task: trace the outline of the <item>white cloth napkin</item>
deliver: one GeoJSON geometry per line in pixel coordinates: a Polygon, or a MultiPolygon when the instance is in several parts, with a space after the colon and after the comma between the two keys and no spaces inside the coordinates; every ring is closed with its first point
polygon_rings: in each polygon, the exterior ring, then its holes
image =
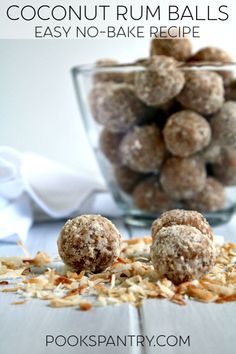
{"type": "Polygon", "coordinates": [[[65,218],[73,215],[87,212],[90,213],[100,213],[114,216],[120,214],[113,200],[107,190],[101,177],[96,175],[91,177],[89,173],[83,172],[77,172],[63,165],[36,154],[32,153],[21,153],[9,147],[0,147],[0,239],[6,237],[17,234],[23,241],[26,237],[29,229],[37,215],[55,218],[65,218]]]}

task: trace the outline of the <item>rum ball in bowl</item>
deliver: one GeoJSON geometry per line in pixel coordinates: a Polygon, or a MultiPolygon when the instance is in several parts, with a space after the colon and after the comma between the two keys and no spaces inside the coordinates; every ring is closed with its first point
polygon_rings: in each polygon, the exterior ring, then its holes
{"type": "Polygon", "coordinates": [[[186,82],[183,89],[179,94],[178,99],[182,106],[188,109],[193,110],[200,114],[205,115],[210,115],[218,111],[222,107],[224,100],[224,88],[223,81],[220,75],[216,73],[211,71],[201,70],[197,71],[191,70],[185,72],[185,78],[186,82]]]}
{"type": "Polygon", "coordinates": [[[173,155],[181,157],[187,157],[196,153],[206,147],[210,143],[211,137],[211,129],[209,124],[205,118],[198,114],[192,111],[188,110],[182,110],[175,113],[169,117],[163,131],[164,139],[167,148],[173,155]]]}
{"type": "Polygon", "coordinates": [[[185,61],[191,56],[192,50],[192,45],[190,39],[185,37],[186,38],[174,38],[167,35],[166,38],[156,38],[152,39],[151,44],[151,48],[150,52],[151,56],[159,55],[163,55],[167,56],[172,57],[179,61],[185,61]]]}
{"type": "Polygon", "coordinates": [[[124,132],[135,124],[144,116],[145,112],[145,105],[139,99],[136,95],[133,89],[133,86],[123,83],[115,83],[110,82],[106,83],[100,83],[94,86],[94,87],[90,94],[90,106],[94,117],[96,121],[102,125],[108,130],[114,132],[124,132]]]}
{"type": "Polygon", "coordinates": [[[149,106],[159,106],[166,103],[178,95],[182,89],[184,85],[185,81],[184,75],[178,68],[178,63],[172,58],[165,56],[154,56],[149,59],[146,70],[141,71],[136,73],[135,80],[135,91],[138,97],[149,106]]]}
{"type": "Polygon", "coordinates": [[[131,169],[138,172],[143,173],[147,173],[154,172],[158,171],[165,158],[166,154],[166,150],[160,130],[155,124],[150,124],[152,125],[138,126],[134,127],[123,139],[120,145],[120,154],[123,164],[127,166],[131,169]]]}
{"type": "Polygon", "coordinates": [[[175,157],[170,157],[165,163],[162,168],[161,173],[160,181],[163,188],[166,193],[173,199],[180,200],[191,199],[196,193],[201,191],[204,187],[206,182],[206,171],[204,163],[198,158],[194,157],[183,158],[175,157]]]}

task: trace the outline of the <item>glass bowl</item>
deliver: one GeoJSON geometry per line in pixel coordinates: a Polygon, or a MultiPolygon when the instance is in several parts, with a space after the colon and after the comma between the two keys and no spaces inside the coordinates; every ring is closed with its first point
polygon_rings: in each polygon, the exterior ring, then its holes
{"type": "MultiPolygon", "coordinates": [[[[145,59],[134,63],[118,65],[108,63],[100,66],[92,65],[85,65],[74,67],[72,71],[73,80],[82,117],[87,134],[104,178],[113,197],[120,209],[126,223],[138,226],[148,226],[165,210],[176,208],[195,209],[203,213],[212,225],[216,225],[227,222],[234,213],[236,206],[236,185],[236,175],[233,181],[225,181],[220,172],[232,169],[236,172],[236,130],[235,134],[235,147],[217,143],[211,148],[211,142],[196,151],[192,155],[185,157],[173,156],[173,152],[167,151],[157,169],[140,171],[133,169],[133,165],[126,164],[126,158],[121,158],[121,152],[126,150],[121,148],[121,143],[127,135],[141,127],[151,126],[158,129],[163,140],[163,130],[169,117],[179,111],[193,109],[188,107],[189,91],[182,103],[175,97],[164,104],[154,106],[141,101],[143,106],[140,108],[137,95],[137,90],[133,90],[135,80],[142,75],[146,75],[148,71],[145,59]],[[218,189],[214,190],[214,186],[209,186],[207,192],[202,187],[189,198],[173,197],[170,192],[165,200],[166,190],[162,184],[163,166],[169,158],[182,159],[198,159],[203,164],[208,178],[216,178],[214,171],[218,169],[217,178],[224,182],[225,201],[214,201],[217,197],[218,189]],[[122,123],[120,107],[124,108],[126,116],[131,104],[131,113],[139,116],[134,123],[132,118],[127,125],[122,123]],[[225,150],[234,150],[235,154],[229,158],[222,157],[225,150]],[[112,125],[107,125],[106,119],[109,114],[114,115],[112,125]],[[203,204],[197,202],[188,204],[200,194],[203,204]],[[137,186],[148,179],[153,181],[144,185],[137,190],[137,186]],[[115,99],[110,93],[117,89],[115,99]],[[104,105],[103,97],[110,97],[104,105]],[[105,113],[101,116],[100,108],[105,113]],[[104,123],[106,127],[106,132],[104,132],[104,123]],[[155,187],[160,188],[157,193],[155,187]],[[184,100],[185,106],[181,105],[184,100]],[[218,168],[214,167],[217,162],[218,168]],[[119,121],[122,126],[120,130],[119,121]],[[164,198],[161,192],[165,193],[164,198]]],[[[235,64],[207,63],[190,63],[188,64],[179,64],[178,70],[185,76],[200,72],[206,81],[209,72],[217,72],[223,79],[225,93],[224,100],[235,100],[236,107],[236,81],[233,81],[236,73],[236,68],[235,64]]],[[[221,108],[214,109],[214,113],[210,112],[204,114],[200,113],[202,104],[200,101],[195,113],[204,117],[210,127],[214,118],[219,112],[221,108]]],[[[213,89],[208,87],[202,95],[212,95],[213,89]]],[[[173,169],[172,178],[175,182],[179,177],[173,169]]],[[[138,142],[133,140],[130,147],[131,151],[138,142]]],[[[134,164],[142,157],[142,148],[134,164]]],[[[196,183],[199,183],[198,171],[196,169],[196,183]]],[[[180,134],[178,139],[184,139],[184,134],[180,134]]],[[[149,146],[149,156],[153,155],[149,146]]],[[[198,136],[202,133],[199,127],[198,136]]],[[[143,86],[140,91],[144,92],[143,86]]]]}

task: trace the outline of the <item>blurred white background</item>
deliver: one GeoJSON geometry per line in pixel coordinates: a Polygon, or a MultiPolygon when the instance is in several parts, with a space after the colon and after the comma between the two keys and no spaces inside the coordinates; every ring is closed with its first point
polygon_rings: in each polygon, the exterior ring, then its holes
{"type": "MultiPolygon", "coordinates": [[[[70,69],[76,65],[93,62],[99,58],[115,58],[123,63],[148,55],[149,47],[149,40],[136,39],[136,40],[25,40],[0,40],[0,145],[8,145],[23,151],[33,151],[67,164],[73,167],[93,172],[98,171],[90,148],[86,138],[80,116],[71,78],[70,69]]],[[[209,33],[205,33],[204,39],[194,40],[193,45],[195,50],[202,46],[211,45],[222,47],[228,51],[236,59],[236,48],[230,35],[226,38],[216,33],[211,33],[209,28],[209,33]]]]}

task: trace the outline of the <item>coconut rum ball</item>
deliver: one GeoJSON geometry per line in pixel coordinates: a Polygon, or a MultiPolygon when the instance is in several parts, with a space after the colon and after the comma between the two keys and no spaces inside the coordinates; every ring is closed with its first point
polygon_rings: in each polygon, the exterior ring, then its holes
{"type": "Polygon", "coordinates": [[[88,98],[88,99],[90,110],[94,120],[99,123],[100,123],[99,118],[100,106],[104,98],[105,95],[106,97],[109,93],[109,88],[110,88],[112,84],[110,82],[109,84],[100,82],[95,85],[94,86],[90,92],[88,98]]]}
{"type": "Polygon", "coordinates": [[[196,193],[201,191],[204,187],[206,182],[206,170],[204,165],[202,161],[198,158],[190,157],[192,158],[184,158],[170,157],[165,163],[162,168],[161,173],[160,181],[163,188],[166,193],[173,199],[179,200],[183,199],[189,199],[193,197],[196,193]]]}
{"type": "Polygon", "coordinates": [[[119,164],[121,161],[120,162],[119,146],[123,138],[124,134],[122,133],[115,133],[110,131],[104,128],[100,135],[99,142],[100,148],[103,153],[110,162],[114,164],[119,164]]]}
{"type": "MultiPolygon", "coordinates": [[[[190,56],[189,60],[194,62],[198,61],[203,62],[216,62],[220,64],[228,63],[233,62],[233,60],[231,56],[224,50],[220,48],[212,47],[206,47],[201,49],[195,54],[191,57],[190,56]]],[[[232,72],[228,71],[217,71],[218,74],[222,76],[225,83],[228,83],[232,77],[232,72]]]]}
{"type": "Polygon", "coordinates": [[[223,185],[230,186],[235,186],[236,184],[236,149],[228,148],[224,148],[226,149],[222,149],[220,157],[216,163],[212,164],[212,168],[213,174],[223,185]]]}
{"type": "Polygon", "coordinates": [[[165,56],[152,56],[148,61],[146,70],[143,70],[136,73],[135,78],[135,90],[138,97],[149,106],[158,106],[166,103],[179,94],[183,87],[185,82],[184,75],[178,68],[178,63],[172,58],[165,56]]]}
{"type": "Polygon", "coordinates": [[[95,83],[102,82],[107,82],[112,81],[118,83],[123,83],[125,82],[129,84],[133,84],[134,82],[134,73],[132,72],[125,72],[120,70],[115,72],[114,68],[119,66],[119,62],[113,59],[99,59],[95,64],[96,68],[101,68],[101,71],[96,72],[94,76],[94,81],[95,83]],[[105,68],[103,72],[102,68],[105,68]]]}
{"type": "Polygon", "coordinates": [[[131,194],[133,191],[136,185],[146,176],[138,172],[132,170],[126,166],[123,166],[119,165],[114,168],[114,176],[118,184],[123,191],[129,194],[131,194]]]}
{"type": "Polygon", "coordinates": [[[167,227],[163,227],[156,233],[151,246],[151,260],[156,271],[159,277],[166,277],[174,283],[178,284],[196,279],[198,279],[208,272],[214,263],[215,257],[215,252],[213,242],[198,229],[192,226],[184,225],[175,225],[167,227]]]}
{"type": "Polygon", "coordinates": [[[192,48],[191,41],[187,38],[174,38],[166,36],[168,37],[166,38],[156,38],[152,39],[151,44],[151,56],[156,55],[163,55],[167,56],[172,57],[179,61],[185,61],[190,57],[192,52],[192,48]]]}
{"type": "Polygon", "coordinates": [[[201,213],[192,210],[174,209],[168,211],[164,213],[157,219],[153,222],[151,230],[152,237],[156,236],[162,228],[166,228],[170,226],[179,225],[191,226],[199,230],[203,234],[207,236],[211,240],[213,240],[213,232],[208,222],[201,213]]]}
{"type": "Polygon", "coordinates": [[[59,254],[66,265],[78,272],[84,270],[94,272],[101,272],[111,265],[119,255],[121,247],[121,235],[111,221],[99,215],[82,215],[66,222],[61,231],[57,242],[59,254]]]}
{"type": "Polygon", "coordinates": [[[220,109],[223,104],[224,100],[224,90],[223,81],[220,75],[214,72],[201,70],[196,71],[192,70],[190,71],[186,71],[185,76],[186,83],[183,89],[177,98],[182,105],[186,108],[193,110],[203,115],[208,115],[212,114],[216,112],[220,109]]]}
{"type": "Polygon", "coordinates": [[[190,200],[186,201],[187,205],[190,209],[194,209],[198,210],[202,212],[213,212],[222,209],[224,206],[226,201],[226,197],[224,188],[222,184],[215,179],[210,177],[208,177],[205,186],[201,192],[195,194],[190,200]]]}
{"type": "Polygon", "coordinates": [[[120,153],[123,164],[127,166],[131,169],[138,172],[145,173],[153,172],[158,171],[166,155],[166,151],[161,133],[158,127],[153,124],[151,125],[141,126],[137,126],[126,135],[122,141],[120,147],[120,153]]]}
{"type": "Polygon", "coordinates": [[[223,105],[221,109],[212,117],[211,122],[212,134],[214,141],[223,147],[236,147],[236,102],[230,101],[226,101],[223,105]]]}
{"type": "Polygon", "coordinates": [[[211,129],[209,124],[205,118],[194,112],[189,110],[183,110],[173,114],[169,117],[163,131],[164,139],[167,148],[173,155],[183,157],[187,157],[201,150],[205,147],[210,143],[211,135],[211,129]]]}
{"type": "Polygon", "coordinates": [[[143,103],[139,100],[135,94],[131,85],[123,84],[108,83],[104,84],[95,85],[90,95],[90,104],[95,119],[107,129],[113,132],[124,132],[141,119],[145,113],[145,107],[143,103]]]}
{"type": "MultiPolygon", "coordinates": [[[[123,78],[121,74],[122,73],[116,72],[102,71],[100,72],[96,72],[96,73],[93,77],[95,83],[102,82],[112,81],[116,82],[121,83],[123,82],[123,78]]],[[[95,66],[98,68],[108,67],[112,67],[119,64],[118,61],[112,59],[106,58],[108,59],[101,59],[97,61],[96,60],[95,66]]]]}
{"type": "Polygon", "coordinates": [[[139,183],[135,188],[133,192],[133,197],[134,203],[139,209],[151,212],[159,212],[167,210],[173,208],[175,203],[170,198],[162,189],[156,175],[139,183]]]}

